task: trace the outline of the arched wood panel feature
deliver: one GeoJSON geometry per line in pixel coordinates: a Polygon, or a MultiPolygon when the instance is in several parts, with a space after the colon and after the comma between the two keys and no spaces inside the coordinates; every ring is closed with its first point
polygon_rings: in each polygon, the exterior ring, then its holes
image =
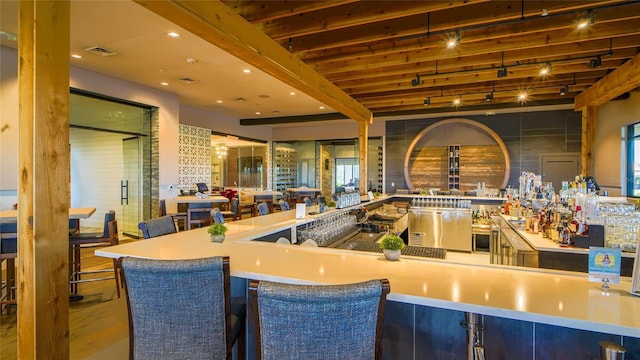
{"type": "Polygon", "coordinates": [[[404,161],[404,177],[408,188],[436,188],[447,189],[448,161],[447,145],[461,145],[460,154],[460,185],[461,191],[475,189],[477,182],[484,181],[487,188],[503,188],[507,185],[511,168],[509,153],[503,141],[493,130],[482,124],[472,120],[459,118],[455,118],[438,122],[429,126],[416,135],[407,150],[404,161]],[[475,139],[461,134],[475,134],[475,139]]]}

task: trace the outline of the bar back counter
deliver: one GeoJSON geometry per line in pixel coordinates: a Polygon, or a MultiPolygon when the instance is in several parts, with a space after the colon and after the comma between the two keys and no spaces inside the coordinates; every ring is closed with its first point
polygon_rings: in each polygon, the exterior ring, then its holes
{"type": "MultiPolygon", "coordinates": [[[[467,331],[461,324],[471,315],[481,314],[484,320],[482,340],[486,359],[595,359],[600,357],[599,341],[611,341],[627,347],[627,359],[640,359],[640,298],[629,294],[631,278],[624,278],[605,293],[598,284],[590,282],[584,273],[496,265],[474,266],[438,259],[404,256],[398,261],[387,261],[382,254],[335,248],[310,247],[255,241],[276,234],[295,233],[295,229],[324,215],[309,215],[303,219],[295,219],[295,210],[228,223],[227,239],[222,243],[212,243],[205,228],[197,229],[97,250],[95,255],[113,258],[129,256],[159,259],[185,259],[224,255],[231,257],[232,296],[246,297],[248,280],[253,279],[308,284],[342,284],[377,278],[388,278],[391,286],[385,319],[383,354],[384,359],[464,359],[469,357],[467,331]]],[[[254,358],[252,333],[248,333],[248,359],[254,358]]]]}

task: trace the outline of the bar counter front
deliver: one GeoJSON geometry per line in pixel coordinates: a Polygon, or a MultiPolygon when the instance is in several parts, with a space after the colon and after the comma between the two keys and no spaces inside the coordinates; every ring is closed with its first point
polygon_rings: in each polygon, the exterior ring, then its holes
{"type": "MultiPolygon", "coordinates": [[[[228,230],[224,243],[211,242],[206,227],[96,250],[95,255],[113,258],[128,256],[159,259],[185,259],[227,255],[231,259],[232,295],[246,297],[247,279],[312,284],[336,284],[357,282],[377,278],[387,278],[391,285],[385,321],[383,355],[384,359],[466,359],[468,354],[467,331],[461,323],[469,313],[483,315],[483,344],[487,359],[599,359],[599,341],[611,341],[627,347],[627,359],[640,359],[640,298],[630,294],[631,278],[624,277],[606,293],[599,284],[588,281],[588,275],[584,273],[492,265],[474,266],[437,259],[427,259],[403,255],[399,261],[387,261],[382,254],[347,250],[299,246],[254,240],[285,231],[294,232],[296,227],[314,220],[318,215],[309,215],[303,219],[295,219],[295,211],[287,211],[228,223],[228,230]]],[[[253,358],[253,334],[248,333],[248,359],[253,358]]]]}

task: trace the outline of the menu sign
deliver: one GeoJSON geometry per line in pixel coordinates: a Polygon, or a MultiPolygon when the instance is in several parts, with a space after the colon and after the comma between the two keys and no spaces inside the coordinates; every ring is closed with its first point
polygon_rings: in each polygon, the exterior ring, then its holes
{"type": "Polygon", "coordinates": [[[605,281],[612,284],[620,284],[621,249],[597,247],[589,247],[589,280],[594,281],[601,282],[605,281]]]}

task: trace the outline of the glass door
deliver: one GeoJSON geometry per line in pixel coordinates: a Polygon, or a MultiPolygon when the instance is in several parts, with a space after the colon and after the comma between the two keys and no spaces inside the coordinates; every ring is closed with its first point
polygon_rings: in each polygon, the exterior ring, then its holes
{"type": "Polygon", "coordinates": [[[137,226],[142,219],[142,207],[143,203],[142,198],[142,149],[140,137],[137,136],[133,137],[122,139],[123,161],[123,177],[121,181],[122,224],[119,226],[124,235],[139,237],[139,230],[137,226]]]}

